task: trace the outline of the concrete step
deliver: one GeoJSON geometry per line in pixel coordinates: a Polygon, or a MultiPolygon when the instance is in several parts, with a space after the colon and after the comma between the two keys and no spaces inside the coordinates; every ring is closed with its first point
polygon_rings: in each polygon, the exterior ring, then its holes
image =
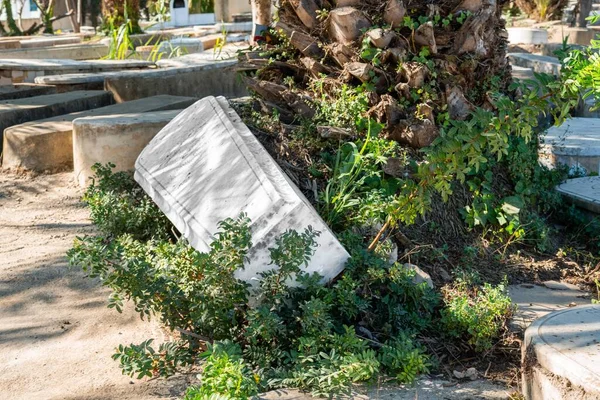
{"type": "Polygon", "coordinates": [[[57,91],[55,86],[48,85],[30,84],[16,84],[12,85],[0,86],[0,101],[13,100],[32,97],[51,94],[55,94],[57,91]]]}
{"type": "Polygon", "coordinates": [[[508,56],[511,65],[522,67],[529,68],[538,73],[546,73],[554,75],[559,75],[561,65],[557,58],[553,57],[524,53],[509,53],[508,56]]]}
{"type": "Polygon", "coordinates": [[[558,186],[556,190],[577,206],[597,214],[600,214],[600,177],[596,176],[591,177],[586,177],[569,179],[564,183],[558,186]]]}
{"type": "Polygon", "coordinates": [[[595,173],[600,173],[600,119],[596,118],[571,118],[561,125],[551,127],[541,138],[543,142],[540,148],[540,155],[550,168],[559,164],[565,164],[575,172],[575,170],[586,174],[595,173]]]}
{"type": "Polygon", "coordinates": [[[149,61],[134,60],[101,60],[79,61],[67,59],[50,59],[30,60],[12,59],[0,58],[0,85],[19,83],[33,83],[36,77],[48,75],[56,75],[68,73],[93,72],[114,71],[118,70],[146,68],[155,65],[149,61]]]}
{"type": "MultiPolygon", "coordinates": [[[[6,128],[16,125],[28,122],[70,113],[97,108],[109,105],[114,102],[112,95],[108,92],[102,91],[76,91],[74,92],[47,95],[15,100],[0,101],[0,137],[3,143],[3,133],[6,128]]],[[[2,152],[2,147],[0,144],[0,152],[2,152]]]]}
{"type": "Polygon", "coordinates": [[[523,393],[527,400],[547,399],[552,400],[599,399],[600,393],[600,304],[574,307],[566,310],[555,312],[537,320],[526,330],[522,350],[523,378],[523,393]]]}
{"type": "Polygon", "coordinates": [[[183,110],[174,110],[172,111],[158,111],[150,113],[122,114],[118,115],[96,116],[78,118],[73,121],[73,155],[74,177],[81,187],[87,187],[93,174],[92,167],[95,163],[105,164],[111,161],[115,166],[115,171],[122,171],[133,170],[137,158],[144,148],[157,133],[183,110]]]}
{"type": "Polygon", "coordinates": [[[576,286],[565,282],[547,281],[541,285],[527,284],[512,285],[507,288],[512,302],[518,307],[511,321],[511,327],[521,332],[528,328],[533,321],[555,311],[567,309],[575,305],[585,305],[590,304],[591,300],[589,293],[584,292],[576,286]]]}
{"type": "Polygon", "coordinates": [[[164,96],[156,96],[90,110],[62,115],[30,123],[13,126],[4,131],[4,145],[5,149],[2,164],[3,168],[18,168],[39,171],[73,168],[73,141],[72,137],[73,125],[72,121],[78,118],[94,116],[103,116],[117,114],[140,113],[156,111],[184,109],[195,102],[197,98],[162,95],[164,96]]]}

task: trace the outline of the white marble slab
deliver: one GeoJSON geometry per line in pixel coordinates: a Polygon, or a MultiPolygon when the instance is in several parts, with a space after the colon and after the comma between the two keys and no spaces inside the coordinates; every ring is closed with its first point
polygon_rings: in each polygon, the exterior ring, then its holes
{"type": "Polygon", "coordinates": [[[308,272],[317,272],[329,281],[341,272],[349,255],[303,195],[289,179],[223,98],[211,97],[204,98],[182,112],[153,139],[140,155],[136,163],[135,179],[153,199],[159,207],[197,250],[207,251],[220,221],[230,217],[235,218],[243,211],[251,220],[253,246],[244,269],[235,275],[239,278],[255,284],[258,272],[272,269],[268,248],[273,247],[276,238],[289,229],[302,230],[309,226],[320,232],[316,252],[307,268],[308,272]]]}

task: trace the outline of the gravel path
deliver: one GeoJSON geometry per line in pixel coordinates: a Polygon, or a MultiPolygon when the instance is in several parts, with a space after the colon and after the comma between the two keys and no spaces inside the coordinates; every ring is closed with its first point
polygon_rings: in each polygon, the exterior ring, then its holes
{"type": "Polygon", "coordinates": [[[65,255],[76,236],[94,232],[88,217],[88,211],[80,201],[81,192],[72,182],[72,175],[68,173],[30,177],[20,177],[0,172],[0,398],[4,400],[23,399],[155,399],[176,398],[186,385],[181,377],[166,383],[160,380],[138,381],[122,375],[118,366],[110,357],[117,344],[138,343],[148,338],[164,339],[157,324],[141,321],[131,307],[120,314],[106,307],[108,292],[95,281],[85,277],[81,270],[69,267],[65,255]]]}

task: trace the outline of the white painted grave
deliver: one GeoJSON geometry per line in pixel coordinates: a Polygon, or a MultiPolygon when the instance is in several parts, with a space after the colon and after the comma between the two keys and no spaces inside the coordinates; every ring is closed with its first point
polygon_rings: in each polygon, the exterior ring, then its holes
{"type": "Polygon", "coordinates": [[[253,244],[244,270],[238,271],[236,277],[255,284],[259,272],[271,269],[269,248],[275,246],[275,239],[288,230],[303,230],[310,225],[322,234],[317,238],[318,247],[307,268],[307,272],[317,272],[329,281],[341,272],[349,255],[298,188],[294,185],[258,141],[223,97],[216,98],[211,96],[199,101],[181,113],[157,134],[137,159],[135,178],[194,248],[200,251],[208,251],[214,235],[218,230],[218,222],[230,217],[235,218],[243,211],[251,220],[252,240],[253,244]]]}

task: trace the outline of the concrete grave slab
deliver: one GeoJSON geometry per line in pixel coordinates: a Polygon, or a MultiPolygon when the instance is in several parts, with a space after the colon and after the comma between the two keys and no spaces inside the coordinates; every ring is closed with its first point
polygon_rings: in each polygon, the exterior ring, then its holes
{"type": "Polygon", "coordinates": [[[207,50],[192,54],[188,54],[178,57],[167,59],[163,59],[156,62],[157,67],[162,68],[194,66],[211,64],[237,59],[238,50],[247,48],[247,44],[229,44],[224,46],[220,51],[216,52],[213,50],[207,50]]]}
{"type": "Polygon", "coordinates": [[[236,217],[244,211],[250,219],[254,245],[250,252],[244,270],[237,271],[236,276],[255,285],[258,273],[271,269],[268,248],[274,246],[276,238],[289,229],[302,230],[309,226],[322,233],[317,239],[318,247],[307,268],[308,272],[317,272],[329,281],[341,272],[349,255],[303,195],[279,167],[224,99],[210,96],[199,101],[181,113],[156,136],[140,155],[136,163],[135,179],[187,239],[193,247],[200,251],[208,251],[219,222],[227,218],[236,217]]]}
{"type": "MultiPolygon", "coordinates": [[[[4,41],[0,41],[0,50],[8,50],[19,49],[21,48],[21,44],[19,40],[2,40],[4,41]]],[[[2,51],[3,55],[6,52],[2,51]]]]}
{"type": "Polygon", "coordinates": [[[569,287],[568,284],[564,285],[559,281],[552,287],[561,287],[561,289],[555,290],[547,286],[542,286],[530,284],[510,285],[508,288],[509,295],[513,303],[517,306],[517,310],[511,321],[511,325],[518,330],[524,330],[535,320],[552,312],[560,310],[564,310],[576,305],[583,305],[590,304],[590,297],[588,293],[580,290],[576,287],[569,287]]]}
{"type": "MultiPolygon", "coordinates": [[[[61,45],[53,47],[46,47],[18,49],[10,51],[2,51],[2,57],[10,59],[58,59],[87,60],[98,59],[108,55],[108,46],[101,44],[75,44],[73,45],[61,45]]],[[[0,41],[0,46],[3,44],[0,41]]]]}
{"type": "MultiPolygon", "coordinates": [[[[15,100],[0,101],[0,138],[3,142],[3,132],[9,127],[27,122],[56,116],[84,110],[106,106],[113,103],[113,99],[110,93],[103,91],[75,91],[75,92],[47,95],[15,100]]],[[[0,146],[0,151],[2,151],[2,146],[0,146]]]]}
{"type": "Polygon", "coordinates": [[[558,43],[562,43],[566,38],[567,44],[574,44],[588,46],[590,45],[591,40],[595,39],[597,32],[592,29],[563,26],[556,26],[558,27],[553,27],[548,30],[548,41],[558,43]]]}
{"type": "Polygon", "coordinates": [[[247,95],[247,88],[237,76],[234,68],[237,63],[236,59],[227,61],[211,62],[206,64],[176,68],[162,68],[154,70],[147,70],[136,72],[123,71],[119,76],[105,78],[105,89],[112,92],[117,102],[123,102],[156,95],[165,94],[181,96],[201,97],[215,95],[230,97],[239,97],[247,95]]]}
{"type": "Polygon", "coordinates": [[[185,53],[196,53],[204,51],[204,48],[202,40],[195,38],[175,38],[167,41],[161,42],[158,48],[158,53],[164,53],[168,55],[177,48],[181,51],[185,53]]]}
{"type": "Polygon", "coordinates": [[[600,172],[600,119],[592,118],[571,118],[561,125],[551,127],[542,137],[543,143],[540,149],[540,153],[548,157],[551,165],[564,164],[573,169],[578,169],[585,173],[600,172]]]}
{"type": "Polygon", "coordinates": [[[253,28],[252,22],[224,22],[215,24],[214,29],[218,32],[224,31],[229,32],[251,32],[253,28]]]}
{"type": "Polygon", "coordinates": [[[151,113],[141,113],[78,118],[73,121],[73,162],[75,179],[81,187],[87,187],[93,174],[91,167],[96,163],[105,164],[109,162],[115,164],[115,171],[133,170],[137,158],[144,148],[157,133],[183,110],[174,110],[172,111],[159,111],[151,113]]]}
{"type": "Polygon", "coordinates": [[[523,369],[523,392],[526,399],[531,400],[543,399],[548,400],[600,399],[600,305],[586,305],[552,313],[535,321],[526,331],[522,349],[523,369]]]}
{"type": "Polygon", "coordinates": [[[514,79],[518,80],[535,79],[534,72],[531,68],[521,67],[514,65],[516,66],[511,66],[513,80],[514,79]]]}
{"type": "Polygon", "coordinates": [[[0,86],[0,101],[13,100],[37,96],[43,95],[54,94],[57,92],[56,87],[49,85],[23,84],[16,84],[12,85],[0,86]]]}
{"type": "Polygon", "coordinates": [[[20,40],[21,48],[36,48],[54,46],[59,45],[72,44],[76,44],[81,43],[81,36],[52,36],[50,37],[38,37],[20,40]]]}
{"type": "Polygon", "coordinates": [[[558,192],[565,196],[576,205],[582,208],[595,213],[600,214],[600,177],[595,176],[593,177],[586,177],[570,179],[556,188],[558,192]]]}
{"type": "Polygon", "coordinates": [[[21,70],[25,71],[66,70],[96,71],[115,70],[119,70],[133,68],[143,68],[153,66],[151,62],[139,60],[87,60],[55,59],[24,60],[16,59],[6,59],[0,59],[0,70],[21,70]]]}
{"type": "Polygon", "coordinates": [[[19,168],[36,171],[53,170],[73,168],[73,121],[78,118],[93,116],[104,116],[109,115],[183,109],[194,103],[198,98],[162,95],[85,111],[68,114],[11,127],[5,130],[4,135],[5,151],[2,166],[6,168],[19,168]]]}
{"type": "Polygon", "coordinates": [[[135,60],[88,60],[80,61],[65,59],[32,59],[26,60],[0,58],[0,76],[4,76],[8,75],[11,79],[11,83],[33,83],[36,77],[47,75],[55,75],[68,73],[112,71],[130,69],[136,69],[145,68],[155,65],[149,61],[135,60]]]}
{"type": "Polygon", "coordinates": [[[534,71],[540,73],[546,73],[554,75],[559,75],[561,66],[560,63],[556,57],[545,56],[541,55],[524,53],[509,53],[507,56],[511,64],[520,67],[530,68],[534,71]]]}
{"type": "MultiPolygon", "coordinates": [[[[59,92],[64,92],[76,90],[96,90],[103,89],[105,79],[109,77],[116,78],[121,77],[124,71],[112,71],[110,72],[82,73],[73,73],[57,75],[48,75],[36,77],[34,82],[41,84],[54,85],[59,92]]],[[[134,70],[128,70],[128,72],[134,72],[134,70]]]]}

